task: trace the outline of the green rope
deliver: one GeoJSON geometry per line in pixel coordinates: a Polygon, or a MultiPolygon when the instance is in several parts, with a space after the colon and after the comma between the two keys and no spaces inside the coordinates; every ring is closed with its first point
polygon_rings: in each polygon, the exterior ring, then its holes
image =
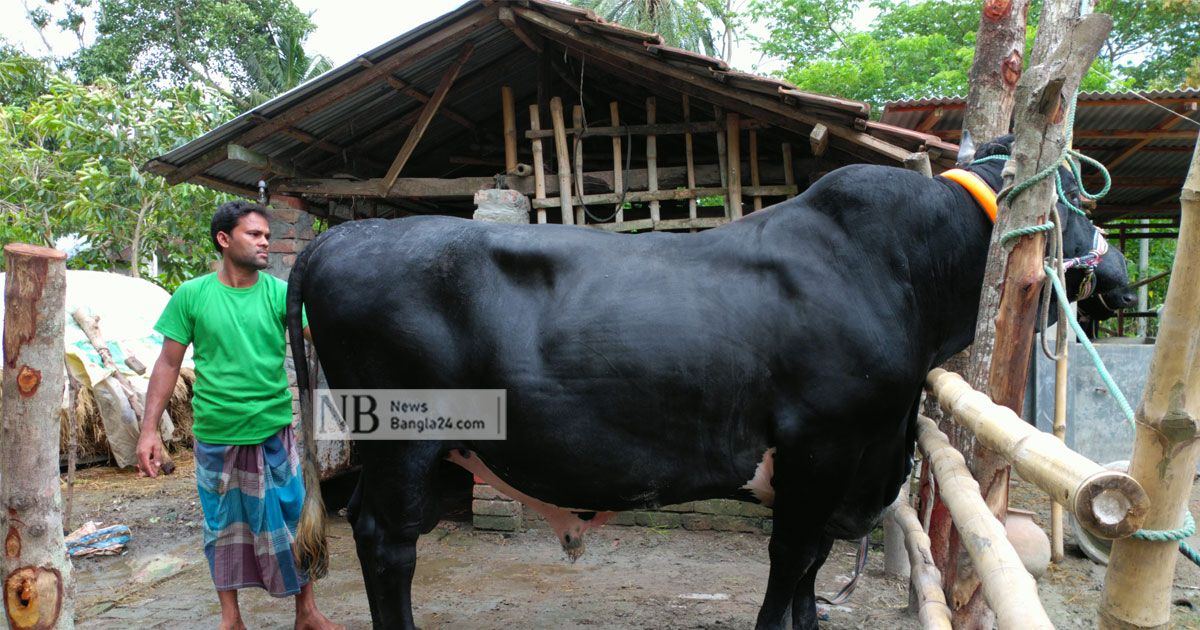
{"type": "Polygon", "coordinates": [[[1020,237],[1047,231],[1054,229],[1054,224],[1050,223],[1046,223],[1040,225],[1017,228],[1008,232],[1001,236],[1000,244],[1005,247],[1010,241],[1020,237]]]}
{"type": "Polygon", "coordinates": [[[1100,162],[1072,148],[1069,152],[1071,156],[1081,161],[1086,162],[1101,173],[1104,179],[1104,184],[1101,190],[1096,193],[1090,193],[1085,190],[1083,181],[1080,175],[1078,163],[1074,160],[1071,161],[1074,174],[1084,196],[1093,199],[1100,199],[1107,195],[1111,188],[1112,182],[1111,175],[1105,166],[1100,162]]]}
{"type": "MultiPolygon", "coordinates": [[[[1105,385],[1117,402],[1130,424],[1131,428],[1135,427],[1135,415],[1127,400],[1104,365],[1098,353],[1074,317],[1065,309],[1065,318],[1075,332],[1076,337],[1088,353],[1105,385]]],[[[1066,295],[1065,289],[1060,282],[1056,273],[1048,266],[1044,266],[1047,277],[1051,279],[1055,293],[1060,304],[1066,305],[1070,302],[1066,295]]]]}
{"type": "Polygon", "coordinates": [[[1185,513],[1184,518],[1184,523],[1181,528],[1172,530],[1148,530],[1142,529],[1132,534],[1132,537],[1137,539],[1156,542],[1162,542],[1181,541],[1194,535],[1196,531],[1196,524],[1190,511],[1185,513]]]}

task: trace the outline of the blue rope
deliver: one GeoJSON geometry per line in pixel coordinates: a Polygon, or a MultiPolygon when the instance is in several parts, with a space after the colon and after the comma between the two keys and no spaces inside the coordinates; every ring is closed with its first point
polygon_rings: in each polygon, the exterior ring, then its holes
{"type": "MultiPolygon", "coordinates": [[[[1101,378],[1110,392],[1117,402],[1130,424],[1131,428],[1135,428],[1135,415],[1126,398],[1109,373],[1094,346],[1090,341],[1072,314],[1067,309],[1065,318],[1075,333],[1076,337],[1088,353],[1092,360],[1101,378]]],[[[1070,302],[1066,295],[1065,289],[1060,282],[1057,274],[1048,266],[1044,266],[1045,272],[1052,282],[1054,290],[1060,304],[1066,305],[1070,302]]]]}

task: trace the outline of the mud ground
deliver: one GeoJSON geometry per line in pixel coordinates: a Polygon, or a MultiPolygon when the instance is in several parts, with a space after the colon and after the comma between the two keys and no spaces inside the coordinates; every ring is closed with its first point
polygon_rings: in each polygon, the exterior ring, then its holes
{"type": "MultiPolygon", "coordinates": [[[[426,629],[443,628],[752,628],[765,585],[768,568],[766,535],[608,526],[588,534],[587,553],[575,564],[568,562],[548,529],[535,529],[512,535],[473,530],[468,523],[447,520],[419,541],[417,570],[413,588],[417,624],[426,629]]],[[[192,459],[185,453],[176,458],[180,468],[174,475],[156,480],[138,479],[132,471],[98,467],[80,471],[76,486],[73,526],[89,519],[129,525],[134,535],[126,555],[76,560],[75,609],[78,628],[216,628],[219,608],[203,556],[199,508],[196,502],[192,459]]],[[[882,547],[873,547],[867,573],[848,604],[830,608],[822,629],[918,629],[917,618],[906,611],[907,584],[882,573],[882,547]]],[[[1094,628],[1104,568],[1081,556],[1068,532],[1068,559],[1049,570],[1039,586],[1049,616],[1059,628],[1094,628]]],[[[331,514],[331,574],[317,585],[318,603],[329,616],[353,629],[370,628],[370,617],[350,528],[344,519],[331,514]]],[[[1175,583],[1172,628],[1200,628],[1200,570],[1181,558],[1175,583]]],[[[241,591],[243,613],[249,628],[289,628],[293,621],[292,604],[256,590],[241,591]]],[[[854,558],[852,545],[838,542],[817,583],[818,593],[832,594],[849,578],[854,558]]],[[[1013,505],[1038,511],[1045,526],[1049,512],[1035,489],[1019,483],[1013,492],[1013,505]]],[[[1200,496],[1193,492],[1193,512],[1200,506],[1200,496]]]]}

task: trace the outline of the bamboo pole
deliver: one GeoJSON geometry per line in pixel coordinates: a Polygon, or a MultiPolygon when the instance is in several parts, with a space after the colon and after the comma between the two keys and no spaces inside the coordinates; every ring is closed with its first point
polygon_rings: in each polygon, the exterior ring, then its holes
{"type": "MultiPolygon", "coordinates": [[[[658,191],[657,150],[656,134],[647,134],[646,139],[647,173],[648,179],[648,192],[654,193],[658,191]]],[[[646,101],[647,124],[652,125],[656,123],[656,97],[648,97],[646,101]]],[[[660,201],[654,200],[649,203],[651,221],[655,223],[661,220],[660,211],[660,201]]]]}
{"type": "MultiPolygon", "coordinates": [[[[759,166],[758,157],[758,140],[756,130],[749,130],[749,156],[751,176],[751,184],[754,188],[760,186],[759,166]]],[[[761,196],[755,195],[753,198],[753,210],[757,211],[762,209],[762,200],[761,196]]]]}
{"type": "Polygon", "coordinates": [[[570,225],[574,223],[571,200],[572,194],[572,182],[570,160],[566,137],[561,97],[553,97],[550,101],[550,107],[558,165],[557,170],[559,183],[561,220],[563,224],[570,225]]]}
{"type": "Polygon", "coordinates": [[[728,189],[727,146],[724,118],[724,113],[722,108],[714,106],[714,114],[715,120],[718,124],[718,129],[716,133],[716,140],[720,178],[720,186],[727,190],[723,193],[725,216],[728,219],[731,215],[731,206],[729,202],[728,189]]]}
{"type": "MultiPolygon", "coordinates": [[[[1067,329],[1062,347],[1057,349],[1059,356],[1056,363],[1055,398],[1055,412],[1053,424],[1053,436],[1065,445],[1068,372],[1068,352],[1072,338],[1072,332],[1065,322],[1060,321],[1059,325],[1067,329]]],[[[1064,559],[1064,530],[1063,507],[1057,501],[1051,500],[1051,560],[1057,564],[1064,559]]]]}
{"type": "Polygon", "coordinates": [[[517,146],[517,133],[513,92],[511,86],[502,86],[501,90],[502,104],[502,113],[504,132],[505,171],[511,173],[516,169],[518,161],[517,146]]]}
{"type": "MultiPolygon", "coordinates": [[[[1200,143],[1197,144],[1182,194],[1180,234],[1157,341],[1141,404],[1137,409],[1137,425],[1130,473],[1144,485],[1153,502],[1144,527],[1153,530],[1167,530],[1181,527],[1200,454],[1200,320],[1200,284],[1195,280],[1200,274],[1200,236],[1197,232],[1200,215],[1200,143]]],[[[1102,629],[1155,628],[1166,627],[1170,620],[1172,584],[1177,558],[1177,541],[1155,542],[1129,538],[1113,544],[1104,585],[1099,624],[1102,629]]]]}
{"type": "MultiPolygon", "coordinates": [[[[616,135],[612,137],[613,159],[613,192],[621,196],[624,192],[624,185],[622,159],[622,141],[621,136],[616,135]]],[[[611,126],[620,126],[619,106],[618,102],[614,101],[610,104],[611,126]]],[[[623,200],[619,199],[615,214],[615,223],[624,223],[624,205],[623,200]]]]}
{"type": "Polygon", "coordinates": [[[6,627],[21,630],[73,629],[73,569],[64,545],[59,474],[60,423],[59,414],[65,386],[63,364],[64,311],[66,280],[65,254],[49,248],[15,243],[4,246],[6,272],[3,362],[3,419],[0,426],[0,530],[4,537],[4,551],[0,558],[6,627]]]}
{"type": "MultiPolygon", "coordinates": [[[[696,186],[694,159],[693,140],[691,132],[685,133],[685,153],[687,176],[687,186],[689,190],[694,190],[696,186]]],[[[689,96],[686,94],[682,94],[682,110],[685,123],[691,123],[689,96]]],[[[693,219],[697,218],[697,200],[693,197],[688,199],[689,214],[689,218],[693,219]]]]}
{"type": "Polygon", "coordinates": [[[1107,469],[1075,452],[1050,434],[1039,431],[1024,421],[1010,409],[992,402],[988,396],[975,390],[957,374],[938,368],[931,371],[927,378],[927,386],[956,423],[971,431],[978,443],[993,451],[1017,469],[1022,478],[1036,485],[1057,501],[1070,508],[1085,528],[1103,538],[1112,539],[1128,536],[1143,525],[1149,500],[1143,488],[1129,475],[1107,469]]]}
{"type": "Polygon", "coordinates": [[[961,534],[961,540],[981,581],[983,594],[991,608],[995,613],[1000,630],[1021,630],[1054,629],[1039,600],[1035,580],[1025,569],[1019,557],[1006,536],[1004,526],[993,514],[982,498],[979,485],[971,475],[962,457],[930,418],[918,415],[918,441],[922,451],[931,463],[939,492],[961,534]]]}
{"type": "MultiPolygon", "coordinates": [[[[892,576],[906,579],[910,576],[911,568],[905,540],[907,536],[899,520],[895,518],[884,519],[883,525],[884,535],[884,568],[886,573],[892,576]]],[[[890,508],[893,512],[909,502],[909,478],[901,486],[897,497],[890,508]]]]}
{"type": "Polygon", "coordinates": [[[785,185],[791,186],[795,186],[795,176],[793,162],[792,145],[786,142],[782,144],[782,150],[783,172],[785,185]]]}
{"type": "MultiPolygon", "coordinates": [[[[535,199],[546,199],[546,184],[544,164],[542,140],[539,138],[532,140],[532,148],[534,176],[535,199]]],[[[529,105],[530,119],[530,126],[532,130],[540,130],[540,113],[537,103],[529,105]]],[[[537,209],[537,223],[542,224],[547,223],[547,213],[545,209],[537,209]]]]}
{"type": "MultiPolygon", "coordinates": [[[[574,181],[578,191],[572,191],[573,195],[581,199],[585,193],[583,175],[583,153],[582,134],[574,134],[572,142],[574,157],[574,181]]],[[[583,110],[582,105],[575,105],[572,109],[572,116],[573,126],[578,129],[583,129],[583,110]]],[[[581,200],[579,204],[575,206],[575,224],[580,225],[585,225],[585,215],[583,203],[581,200]]]]}
{"type": "Polygon", "coordinates": [[[728,192],[729,210],[728,217],[734,220],[742,218],[741,170],[739,113],[731,112],[727,114],[726,142],[728,150],[728,192]]]}
{"type": "Polygon", "coordinates": [[[897,505],[892,514],[892,519],[904,533],[904,541],[910,566],[911,585],[916,597],[918,617],[922,627],[927,630],[951,630],[951,613],[941,587],[941,575],[933,560],[930,548],[930,539],[923,529],[917,513],[909,504],[901,502],[897,505]]]}

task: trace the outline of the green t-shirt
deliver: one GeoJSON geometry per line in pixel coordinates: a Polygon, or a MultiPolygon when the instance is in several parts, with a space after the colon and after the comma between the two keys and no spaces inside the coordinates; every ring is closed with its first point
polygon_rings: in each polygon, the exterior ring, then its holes
{"type": "Polygon", "coordinates": [[[172,296],[154,328],[161,334],[182,344],[194,344],[193,357],[196,373],[192,401],[194,416],[193,433],[199,441],[214,444],[246,445],[261,443],[292,421],[292,400],[284,367],[286,335],[286,282],[261,271],[252,287],[232,288],[220,282],[215,272],[184,282],[172,296]]]}

